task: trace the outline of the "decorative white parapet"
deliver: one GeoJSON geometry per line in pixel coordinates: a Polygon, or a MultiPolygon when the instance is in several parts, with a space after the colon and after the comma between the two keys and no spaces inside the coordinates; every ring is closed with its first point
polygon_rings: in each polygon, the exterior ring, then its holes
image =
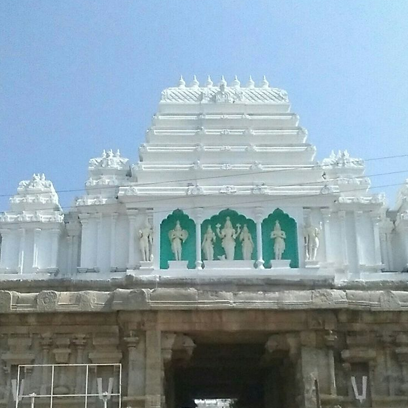
{"type": "Polygon", "coordinates": [[[0,214],[0,226],[2,238],[2,247],[0,265],[1,274],[36,274],[40,273],[51,274],[57,273],[59,269],[59,261],[58,257],[61,235],[64,225],[64,216],[58,201],[58,196],[51,181],[47,180],[44,174],[34,174],[31,180],[20,181],[16,194],[10,198],[10,211],[0,214]]]}

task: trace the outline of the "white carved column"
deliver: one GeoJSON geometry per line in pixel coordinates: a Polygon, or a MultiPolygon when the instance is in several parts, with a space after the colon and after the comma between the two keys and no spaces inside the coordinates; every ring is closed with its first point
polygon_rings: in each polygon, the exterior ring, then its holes
{"type": "Polygon", "coordinates": [[[39,268],[38,256],[39,254],[39,246],[41,235],[41,229],[39,228],[35,228],[34,231],[33,251],[33,257],[32,268],[35,270],[39,268]]]}
{"type": "Polygon", "coordinates": [[[201,241],[201,226],[203,213],[203,209],[198,207],[195,211],[196,231],[196,260],[195,264],[197,269],[202,269],[202,262],[201,241]]]}
{"type": "Polygon", "coordinates": [[[60,232],[58,229],[54,229],[50,231],[51,235],[51,250],[50,263],[49,267],[52,269],[57,269],[58,255],[58,247],[60,232]]]}
{"type": "Polygon", "coordinates": [[[365,228],[363,219],[364,215],[363,211],[355,211],[355,225],[357,249],[358,263],[359,267],[363,268],[369,263],[365,256],[364,241],[364,239],[363,232],[365,228]]]}
{"type": "Polygon", "coordinates": [[[69,234],[66,238],[67,242],[67,251],[68,249],[67,258],[67,271],[70,276],[72,274],[73,266],[73,237],[70,235],[69,234]]]}
{"type": "Polygon", "coordinates": [[[256,231],[257,253],[257,258],[256,265],[258,269],[264,269],[263,251],[262,240],[262,222],[264,215],[264,209],[258,206],[255,210],[256,231]]]}
{"type": "Polygon", "coordinates": [[[388,263],[388,269],[390,270],[394,270],[394,264],[392,247],[391,240],[391,235],[393,227],[393,224],[390,220],[389,225],[390,223],[390,227],[386,232],[385,237],[386,235],[385,252],[387,253],[388,263]]]}
{"type": "Polygon", "coordinates": [[[379,268],[383,267],[382,266],[381,251],[381,246],[379,228],[379,224],[381,220],[379,214],[372,212],[370,214],[372,222],[372,227],[374,242],[374,264],[379,268]]]}
{"type": "Polygon", "coordinates": [[[136,250],[135,239],[136,221],[136,217],[138,213],[138,210],[128,210],[129,226],[129,250],[128,263],[127,268],[132,270],[136,268],[136,250]]]}
{"type": "Polygon", "coordinates": [[[91,249],[90,242],[91,240],[89,216],[88,214],[80,214],[80,219],[82,226],[81,249],[81,254],[80,267],[86,269],[91,268],[91,261],[90,263],[91,255],[91,249]]]}
{"type": "Polygon", "coordinates": [[[19,246],[18,265],[18,273],[21,274],[23,273],[24,267],[25,244],[26,238],[26,233],[25,229],[19,229],[19,246]]]}
{"type": "Polygon", "coordinates": [[[94,227],[94,238],[93,236],[94,244],[93,257],[92,268],[97,269],[100,263],[99,262],[99,257],[102,251],[101,245],[102,243],[102,214],[94,214],[93,217],[95,226],[94,227]]]}
{"type": "Polygon", "coordinates": [[[118,213],[112,213],[111,216],[111,224],[110,245],[110,267],[111,269],[116,267],[116,225],[117,223],[118,213]]]}
{"type": "Polygon", "coordinates": [[[322,209],[321,212],[323,220],[324,235],[325,251],[325,261],[330,264],[334,261],[333,257],[331,235],[330,226],[331,210],[329,209],[322,209]]]}
{"type": "Polygon", "coordinates": [[[342,256],[341,258],[343,263],[344,267],[348,267],[348,261],[347,246],[346,225],[346,215],[345,211],[338,211],[338,218],[340,226],[340,236],[341,248],[340,248],[342,256]]]}
{"type": "Polygon", "coordinates": [[[8,256],[10,244],[11,235],[10,232],[12,232],[8,229],[2,229],[1,228],[0,233],[2,237],[1,248],[0,269],[6,269],[8,266],[8,256]]]}

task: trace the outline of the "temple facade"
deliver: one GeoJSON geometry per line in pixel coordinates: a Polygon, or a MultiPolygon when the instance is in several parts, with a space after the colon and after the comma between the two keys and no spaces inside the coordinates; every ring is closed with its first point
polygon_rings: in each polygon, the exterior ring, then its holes
{"type": "Polygon", "coordinates": [[[315,146],[308,142],[308,134],[292,111],[286,91],[271,87],[265,78],[257,85],[251,78],[245,86],[236,78],[228,85],[223,77],[217,85],[210,78],[201,86],[195,77],[188,86],[182,77],[177,86],[163,90],[157,112],[139,150],[139,161],[133,164],[118,151],[108,150],[89,161],[85,192],[70,210],[62,211],[54,184],[41,173],[19,183],[16,194],[10,198],[10,209],[0,215],[1,252],[0,276],[0,406],[30,406],[183,408],[206,405],[261,408],[372,407],[390,408],[408,405],[408,181],[400,188],[395,209],[388,209],[384,195],[371,193],[363,159],[351,157],[346,149],[317,162],[315,146]]]}

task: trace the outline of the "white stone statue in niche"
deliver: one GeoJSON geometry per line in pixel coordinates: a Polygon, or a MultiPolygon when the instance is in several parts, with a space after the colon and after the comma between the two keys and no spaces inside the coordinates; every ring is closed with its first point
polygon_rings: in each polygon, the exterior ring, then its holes
{"type": "Polygon", "coordinates": [[[207,230],[204,235],[202,243],[202,249],[204,253],[205,260],[213,261],[214,259],[214,245],[216,238],[216,236],[211,227],[211,225],[208,225],[207,230]]]}
{"type": "Polygon", "coordinates": [[[276,220],[274,229],[271,233],[271,238],[274,239],[274,248],[275,260],[280,260],[282,259],[282,255],[285,250],[285,245],[286,233],[282,230],[278,220],[276,220]]]}
{"type": "Polygon", "coordinates": [[[220,230],[221,224],[216,224],[216,230],[217,234],[222,241],[222,246],[225,252],[225,258],[229,261],[234,260],[236,242],[235,241],[241,230],[240,228],[240,224],[237,224],[237,230],[234,229],[230,220],[230,217],[226,217],[226,221],[224,227],[220,230]]]}
{"type": "Polygon", "coordinates": [[[245,223],[239,237],[241,242],[242,247],[243,259],[246,260],[251,260],[252,254],[254,248],[254,244],[252,238],[252,237],[246,224],[245,223]]]}
{"type": "Polygon", "coordinates": [[[181,261],[182,255],[182,244],[186,241],[188,237],[188,233],[187,231],[182,229],[179,220],[177,220],[176,225],[174,229],[170,231],[168,235],[171,242],[171,247],[173,254],[174,252],[175,260],[177,261],[181,261]]]}
{"type": "Polygon", "coordinates": [[[149,222],[147,218],[146,217],[145,224],[139,231],[139,244],[142,257],[142,261],[146,262],[148,261],[152,261],[153,256],[152,252],[153,240],[153,229],[149,222]]]}
{"type": "Polygon", "coordinates": [[[304,237],[306,257],[306,261],[316,261],[317,252],[320,244],[319,238],[321,231],[321,225],[318,227],[313,226],[309,220],[307,224],[304,229],[304,237]]]}

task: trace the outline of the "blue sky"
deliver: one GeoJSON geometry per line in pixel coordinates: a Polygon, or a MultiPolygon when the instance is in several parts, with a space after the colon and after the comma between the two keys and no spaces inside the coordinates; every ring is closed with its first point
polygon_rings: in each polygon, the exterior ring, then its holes
{"type": "MultiPolygon", "coordinates": [[[[300,115],[301,125],[309,130],[309,140],[318,147],[318,160],[328,156],[331,150],[348,149],[351,155],[368,159],[408,153],[408,1],[404,0],[279,0],[267,1],[87,0],[1,0],[0,9],[0,195],[13,195],[20,180],[30,178],[33,172],[44,172],[58,190],[82,189],[86,180],[88,159],[100,155],[102,149],[118,149],[133,162],[137,162],[137,151],[157,106],[162,88],[177,84],[180,73],[189,83],[195,73],[202,82],[209,73],[217,82],[223,73],[229,82],[236,74],[245,84],[250,73],[257,82],[265,73],[271,85],[288,90],[293,110],[300,115]]],[[[367,161],[367,174],[397,173],[372,177],[372,187],[403,183],[408,176],[408,158],[367,161]]],[[[60,202],[67,207],[78,192],[60,193],[60,202]]],[[[391,186],[372,190],[386,192],[392,205],[397,187],[391,186]]],[[[0,196],[0,210],[8,209],[8,199],[0,196]]]]}

